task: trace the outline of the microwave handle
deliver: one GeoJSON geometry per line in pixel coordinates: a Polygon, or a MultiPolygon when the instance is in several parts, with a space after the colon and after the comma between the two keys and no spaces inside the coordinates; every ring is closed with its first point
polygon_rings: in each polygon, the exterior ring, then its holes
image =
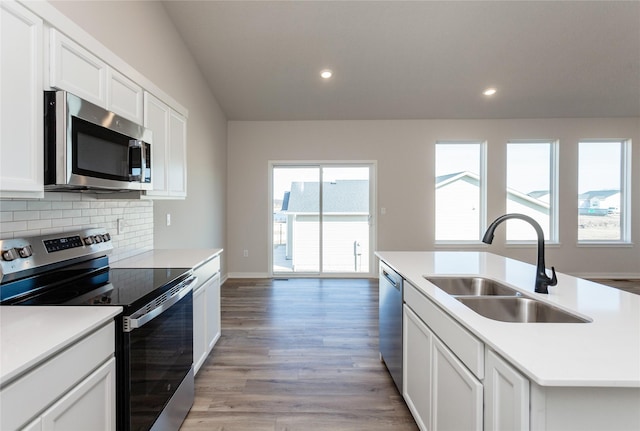
{"type": "Polygon", "coordinates": [[[140,142],[141,150],[141,167],[140,182],[143,183],[145,182],[145,173],[147,169],[146,163],[147,159],[147,145],[142,141],[138,141],[140,142]]]}
{"type": "Polygon", "coordinates": [[[130,181],[141,182],[143,178],[143,174],[145,170],[146,166],[145,153],[145,146],[143,141],[134,139],[129,140],[129,149],[139,149],[141,156],[141,164],[140,169],[141,174],[137,175],[129,174],[130,181]]]}

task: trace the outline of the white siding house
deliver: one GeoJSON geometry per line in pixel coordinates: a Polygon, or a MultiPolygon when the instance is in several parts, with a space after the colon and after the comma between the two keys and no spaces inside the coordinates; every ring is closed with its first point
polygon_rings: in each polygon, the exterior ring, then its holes
{"type": "MultiPolygon", "coordinates": [[[[322,193],[322,218],[323,272],[369,272],[369,180],[337,180],[333,182],[324,182],[322,193]]],[[[286,259],[290,261],[291,270],[297,272],[319,272],[320,206],[320,190],[318,182],[293,182],[288,196],[284,201],[282,211],[287,217],[287,232],[286,259]]]]}
{"type": "MultiPolygon", "coordinates": [[[[437,240],[480,240],[482,233],[480,229],[480,201],[479,178],[477,174],[465,171],[436,177],[436,212],[437,240]]],[[[507,189],[507,212],[526,214],[538,222],[547,236],[549,232],[549,215],[550,207],[548,191],[536,191],[528,194],[512,189],[507,189]]],[[[532,228],[528,223],[517,220],[510,220],[507,224],[507,239],[512,240],[524,240],[535,239],[535,234],[532,228]]]]}

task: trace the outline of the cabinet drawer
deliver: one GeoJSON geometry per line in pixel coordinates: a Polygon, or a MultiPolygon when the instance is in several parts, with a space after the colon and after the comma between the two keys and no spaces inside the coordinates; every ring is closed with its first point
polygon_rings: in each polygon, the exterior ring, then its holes
{"type": "Polygon", "coordinates": [[[449,348],[469,369],[477,378],[484,379],[484,344],[454,320],[425,296],[409,283],[405,283],[404,298],[405,302],[449,348]]]}
{"type": "Polygon", "coordinates": [[[197,285],[194,289],[194,291],[196,290],[217,273],[220,271],[220,257],[216,256],[203,264],[195,268],[193,272],[196,277],[198,278],[197,285]]]}
{"type": "Polygon", "coordinates": [[[110,323],[73,345],[67,348],[0,391],[0,404],[2,411],[0,429],[5,430],[16,429],[23,426],[46,408],[107,360],[114,353],[115,335],[114,323],[110,323]]]}

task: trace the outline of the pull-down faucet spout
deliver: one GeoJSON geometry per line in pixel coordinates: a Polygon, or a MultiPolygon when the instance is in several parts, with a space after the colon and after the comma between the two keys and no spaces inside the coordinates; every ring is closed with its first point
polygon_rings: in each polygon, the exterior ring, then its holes
{"type": "Polygon", "coordinates": [[[496,227],[504,221],[513,218],[525,221],[532,225],[536,232],[537,236],[537,261],[535,285],[535,292],[539,293],[548,294],[548,286],[555,286],[557,283],[555,268],[551,266],[552,277],[548,277],[545,267],[544,250],[544,234],[539,224],[532,218],[526,215],[515,213],[511,213],[500,216],[490,224],[482,240],[485,244],[491,244],[493,240],[496,227]]]}

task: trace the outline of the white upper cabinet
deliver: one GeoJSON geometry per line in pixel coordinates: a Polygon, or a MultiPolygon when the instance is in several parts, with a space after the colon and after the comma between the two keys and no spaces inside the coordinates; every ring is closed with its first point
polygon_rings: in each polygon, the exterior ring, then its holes
{"type": "Polygon", "coordinates": [[[50,29],[50,62],[49,66],[50,86],[56,88],[66,90],[79,97],[102,107],[106,108],[107,84],[107,65],[93,54],[55,29],[50,29]]]}
{"type": "Polygon", "coordinates": [[[43,65],[43,21],[21,5],[13,1],[0,1],[0,197],[35,198],[43,197],[43,81],[42,77],[43,65]]]}
{"type": "Polygon", "coordinates": [[[144,92],[144,126],[150,129],[153,133],[151,150],[152,156],[152,178],[153,190],[147,191],[146,195],[156,198],[177,199],[186,197],[186,118],[150,93],[144,92]]]}
{"type": "Polygon", "coordinates": [[[134,82],[115,70],[110,68],[107,74],[107,109],[133,121],[138,124],[143,124],[143,89],[134,82]]]}
{"type": "Polygon", "coordinates": [[[143,90],[141,86],[117,71],[83,47],[55,29],[50,29],[50,50],[49,81],[50,87],[66,90],[77,96],[133,121],[139,124],[143,122],[143,90]]]}
{"type": "Polygon", "coordinates": [[[176,197],[186,197],[186,118],[174,110],[171,110],[170,117],[170,125],[169,129],[170,133],[169,158],[169,195],[176,197]]]}

